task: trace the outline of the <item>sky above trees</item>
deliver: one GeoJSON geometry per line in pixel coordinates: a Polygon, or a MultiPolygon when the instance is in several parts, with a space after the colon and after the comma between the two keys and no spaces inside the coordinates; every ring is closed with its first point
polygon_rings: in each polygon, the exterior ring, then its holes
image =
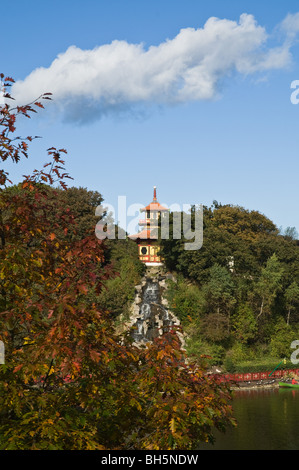
{"type": "Polygon", "coordinates": [[[1,71],[17,80],[10,93],[21,103],[28,102],[45,92],[53,92],[53,102],[31,122],[22,121],[22,135],[29,129],[44,137],[31,146],[32,159],[16,166],[6,165],[15,182],[46,160],[46,149],[52,144],[68,149],[67,169],[74,178],[74,185],[98,191],[104,196],[106,202],[117,207],[117,197],[126,195],[128,206],[135,203],[147,204],[152,198],[152,186],[157,185],[159,202],[166,204],[212,204],[214,199],[224,204],[236,204],[262,212],[278,226],[299,228],[297,175],[298,171],[298,140],[299,106],[291,103],[292,83],[299,78],[298,54],[299,8],[293,0],[273,3],[252,1],[221,1],[201,2],[189,0],[144,1],[130,0],[67,2],[30,0],[26,2],[15,1],[13,11],[7,5],[1,12],[3,37],[9,37],[9,44],[1,50],[1,71]]]}

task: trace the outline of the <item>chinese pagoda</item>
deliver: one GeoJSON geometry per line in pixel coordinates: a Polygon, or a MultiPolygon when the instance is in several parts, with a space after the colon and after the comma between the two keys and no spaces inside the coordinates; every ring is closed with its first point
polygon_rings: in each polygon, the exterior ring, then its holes
{"type": "Polygon", "coordinates": [[[130,236],[129,238],[136,241],[138,245],[138,251],[139,259],[148,266],[158,266],[163,265],[162,261],[158,253],[159,252],[158,233],[159,221],[162,217],[166,217],[166,215],[170,210],[164,207],[158,202],[156,192],[156,185],[154,188],[153,201],[145,207],[139,210],[144,213],[144,218],[139,221],[139,225],[141,226],[141,231],[136,234],[130,236]]]}

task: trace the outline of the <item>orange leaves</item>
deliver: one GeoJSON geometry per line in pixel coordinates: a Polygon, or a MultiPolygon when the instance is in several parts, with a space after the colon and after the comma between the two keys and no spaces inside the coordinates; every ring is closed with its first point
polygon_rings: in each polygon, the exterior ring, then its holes
{"type": "Polygon", "coordinates": [[[36,104],[34,105],[44,109],[44,107],[41,103],[36,101],[34,104],[36,104]]]}
{"type": "MultiPolygon", "coordinates": [[[[17,163],[22,155],[28,159],[28,143],[39,136],[28,136],[25,138],[9,136],[16,131],[16,121],[19,116],[23,116],[30,118],[32,113],[37,113],[35,107],[43,109],[42,100],[50,100],[51,93],[44,93],[31,103],[26,105],[18,106],[11,108],[8,104],[0,105],[0,127],[2,130],[0,133],[0,158],[4,161],[10,158],[13,162],[17,163]]],[[[35,182],[43,181],[52,184],[58,180],[63,188],[67,188],[63,179],[71,177],[66,173],[60,173],[59,170],[64,168],[55,164],[60,163],[64,163],[60,156],[61,153],[66,153],[65,149],[56,150],[55,148],[50,148],[48,154],[55,158],[48,174],[43,171],[39,172],[35,172],[34,176],[25,178],[35,182]],[[57,178],[56,181],[53,172],[57,178]]],[[[3,185],[10,181],[6,172],[1,172],[0,184],[3,185]]],[[[6,77],[4,81],[4,89],[9,88],[14,81],[11,77],[6,77]]],[[[13,99],[8,92],[4,94],[5,98],[13,99]]],[[[5,78],[3,73],[0,76],[1,82],[5,78]]]]}
{"type": "Polygon", "coordinates": [[[54,310],[52,309],[50,309],[48,313],[48,319],[50,319],[52,317],[54,310]]]}
{"type": "Polygon", "coordinates": [[[60,154],[63,153],[67,153],[65,149],[57,149],[53,147],[48,150],[48,155],[54,160],[45,164],[44,165],[42,170],[34,170],[33,175],[29,175],[25,176],[26,180],[36,183],[43,182],[52,185],[58,182],[63,189],[68,188],[64,180],[67,179],[73,179],[69,174],[61,171],[66,169],[63,166],[65,162],[61,159],[60,154]],[[46,167],[50,167],[47,173],[45,170],[46,167]]]}
{"type": "MultiPolygon", "coordinates": [[[[14,83],[14,79],[8,76],[6,78],[3,73],[0,73],[0,77],[1,81],[14,83]]],[[[7,83],[4,83],[4,86],[7,86],[7,83]]]]}
{"type": "Polygon", "coordinates": [[[77,288],[79,292],[85,294],[85,296],[88,292],[88,287],[87,285],[82,283],[78,283],[77,288]]]}
{"type": "Polygon", "coordinates": [[[163,350],[159,350],[161,351],[158,351],[157,355],[157,359],[159,360],[165,358],[163,357],[167,356],[166,352],[163,350]]]}
{"type": "Polygon", "coordinates": [[[90,354],[91,359],[96,362],[99,362],[100,358],[100,356],[99,352],[98,352],[94,350],[90,350],[89,354],[90,354]]]}
{"type": "MultiPolygon", "coordinates": [[[[40,101],[37,100],[30,104],[23,106],[18,106],[11,108],[7,103],[0,107],[0,127],[2,128],[2,132],[0,132],[0,157],[3,161],[10,159],[14,162],[18,162],[22,153],[27,158],[28,145],[26,141],[32,141],[33,137],[28,137],[24,139],[17,137],[13,138],[9,135],[14,133],[16,129],[15,122],[20,115],[30,118],[30,114],[37,111],[31,105],[36,105],[37,107],[44,108],[40,101]]],[[[15,81],[10,77],[6,77],[4,81],[4,91],[15,81]]],[[[5,174],[1,182],[4,186],[7,180],[8,182],[8,178],[5,174]]],[[[4,96],[9,99],[13,99],[10,94],[6,92],[4,96]]],[[[49,96],[41,95],[38,99],[49,99],[49,96]]],[[[4,77],[4,74],[1,74],[1,81],[4,77]]]]}

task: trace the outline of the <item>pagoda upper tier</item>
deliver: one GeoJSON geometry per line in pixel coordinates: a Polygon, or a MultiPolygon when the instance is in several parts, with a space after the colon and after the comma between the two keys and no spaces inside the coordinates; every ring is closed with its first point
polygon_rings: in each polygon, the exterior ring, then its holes
{"type": "Polygon", "coordinates": [[[159,213],[167,212],[170,210],[159,203],[157,199],[156,186],[154,186],[154,191],[153,198],[152,202],[145,207],[140,210],[140,211],[145,213],[145,218],[139,221],[139,225],[143,226],[147,226],[151,225],[151,227],[159,226],[158,225],[158,220],[160,215],[159,213]]]}
{"type": "Polygon", "coordinates": [[[157,238],[156,235],[157,231],[153,230],[158,228],[158,222],[160,217],[169,212],[169,209],[163,206],[158,202],[157,197],[156,186],[154,186],[154,192],[153,197],[153,201],[139,211],[145,213],[145,217],[139,220],[139,225],[144,228],[142,231],[136,234],[130,236],[130,238],[135,239],[139,238],[142,239],[157,238]]]}

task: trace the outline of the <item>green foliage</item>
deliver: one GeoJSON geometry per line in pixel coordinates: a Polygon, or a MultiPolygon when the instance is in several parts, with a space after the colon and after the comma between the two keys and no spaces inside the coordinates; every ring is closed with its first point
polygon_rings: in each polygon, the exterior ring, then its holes
{"type": "Polygon", "coordinates": [[[203,310],[204,304],[204,300],[203,295],[200,291],[197,286],[191,283],[184,280],[183,278],[179,277],[176,283],[172,281],[168,281],[168,285],[167,294],[168,299],[170,308],[179,319],[184,325],[188,325],[189,322],[198,318],[203,310]]]}
{"type": "Polygon", "coordinates": [[[282,233],[283,236],[290,239],[294,240],[298,240],[299,236],[299,235],[295,227],[287,227],[282,233]]]}
{"type": "Polygon", "coordinates": [[[299,286],[297,282],[293,281],[287,288],[285,291],[285,295],[286,305],[288,311],[287,316],[287,322],[289,325],[290,321],[291,312],[296,312],[294,311],[298,310],[299,304],[299,286]]]}
{"type": "MultiPolygon", "coordinates": [[[[95,216],[95,210],[103,201],[102,195],[96,191],[91,191],[86,188],[69,187],[67,191],[59,190],[57,196],[57,205],[61,205],[68,208],[74,217],[75,224],[75,229],[70,232],[69,236],[71,242],[83,239],[87,236],[94,234],[95,226],[98,221],[98,217],[95,216]]],[[[53,217],[55,217],[55,209],[53,212],[53,217]]]]}
{"type": "Polygon", "coordinates": [[[292,351],[290,348],[290,346],[293,341],[298,339],[299,332],[298,327],[296,328],[292,327],[285,322],[282,318],[280,318],[274,328],[270,343],[270,350],[272,355],[278,357],[282,358],[286,357],[290,357],[292,351]]]}
{"type": "Polygon", "coordinates": [[[258,319],[263,313],[271,313],[271,307],[281,287],[281,281],[283,274],[283,268],[277,257],[275,253],[267,260],[266,266],[262,268],[260,276],[255,286],[255,291],[257,295],[260,299],[260,306],[258,315],[258,319]]]}
{"type": "MultiPolygon", "coordinates": [[[[200,335],[195,335],[195,334],[188,337],[186,347],[188,356],[191,360],[193,358],[200,363],[202,362],[206,363],[208,367],[224,364],[223,363],[225,355],[225,351],[224,347],[218,344],[214,344],[210,342],[203,340],[200,335]]],[[[191,332],[187,329],[186,333],[191,332]]]]}
{"type": "MultiPolygon", "coordinates": [[[[215,263],[227,268],[229,260],[233,257],[235,271],[241,274],[254,275],[260,272],[260,268],[274,252],[273,246],[269,245],[269,240],[274,241],[278,236],[278,231],[274,224],[264,216],[256,211],[248,211],[241,207],[227,205],[208,208],[203,207],[203,245],[200,250],[190,251],[184,250],[184,239],[177,240],[173,239],[161,241],[163,256],[168,267],[183,274],[188,277],[201,283],[205,281],[209,275],[208,271],[215,263]]],[[[170,224],[172,219],[170,215],[170,224]]]]}
{"type": "MultiPolygon", "coordinates": [[[[185,319],[189,310],[194,311],[187,329],[189,335],[188,348],[199,356],[204,348],[202,344],[220,346],[224,348],[226,357],[234,357],[234,361],[244,360],[245,352],[252,361],[261,355],[260,351],[264,350],[264,354],[271,354],[271,348],[275,348],[278,354],[279,333],[277,339],[273,339],[273,332],[278,320],[282,319],[296,329],[299,321],[299,245],[293,229],[289,229],[282,234],[268,218],[256,211],[250,211],[238,206],[227,205],[223,206],[215,201],[212,207],[204,207],[203,216],[203,245],[200,250],[190,251],[184,250],[184,238],[179,239],[161,240],[162,252],[167,268],[176,272],[179,280],[182,275],[183,279],[178,284],[176,294],[179,300],[179,318],[185,319]],[[200,306],[197,311],[189,302],[190,296],[189,290],[179,287],[183,285],[191,285],[195,292],[194,297],[196,304],[200,306]]],[[[286,345],[290,339],[287,335],[286,345]]]]}
{"type": "Polygon", "coordinates": [[[140,279],[140,271],[136,262],[128,258],[124,258],[120,264],[119,269],[116,276],[103,282],[103,287],[97,298],[98,303],[102,306],[102,308],[110,312],[115,317],[116,317],[122,314],[126,315],[130,306],[134,300],[135,294],[135,287],[138,283],[140,279]]]}
{"type": "Polygon", "coordinates": [[[227,268],[216,264],[209,269],[209,277],[207,281],[202,288],[205,297],[206,307],[206,312],[211,314],[216,312],[219,313],[228,314],[231,310],[235,302],[234,295],[233,297],[234,286],[232,278],[230,273],[227,268]]]}
{"type": "Polygon", "coordinates": [[[236,366],[233,359],[231,355],[227,355],[227,356],[223,362],[223,364],[225,371],[232,374],[236,372],[237,372],[236,366]]]}
{"type": "Polygon", "coordinates": [[[250,360],[250,350],[245,344],[235,342],[233,345],[227,353],[225,358],[224,365],[226,368],[229,364],[232,369],[233,366],[236,370],[236,365],[240,363],[241,362],[250,360]]]}
{"type": "Polygon", "coordinates": [[[269,376],[279,365],[279,370],[284,370],[293,369],[294,365],[289,360],[283,361],[281,357],[275,357],[269,356],[265,358],[258,360],[259,359],[248,361],[244,361],[234,364],[234,373],[246,373],[265,372],[269,372],[269,376]]]}
{"type": "Polygon", "coordinates": [[[213,343],[219,343],[223,344],[228,340],[230,336],[229,323],[228,317],[220,313],[210,313],[203,318],[201,322],[201,326],[200,330],[203,336],[209,341],[213,343]]]}
{"type": "Polygon", "coordinates": [[[113,273],[112,277],[103,282],[103,287],[97,299],[102,308],[110,312],[115,317],[122,315],[125,319],[128,314],[130,306],[134,300],[135,294],[135,287],[140,281],[141,277],[145,271],[145,265],[140,262],[136,248],[136,243],[127,238],[126,240],[111,239],[106,241],[107,250],[106,255],[106,263],[110,265],[113,273]]]}
{"type": "Polygon", "coordinates": [[[132,268],[134,273],[137,273],[138,276],[142,276],[145,271],[145,267],[144,263],[140,262],[136,248],[136,243],[128,238],[124,240],[120,239],[108,239],[105,241],[105,245],[107,248],[107,253],[106,262],[111,264],[115,271],[119,271],[123,270],[130,274],[130,269],[132,268]]]}
{"type": "Polygon", "coordinates": [[[233,334],[237,341],[243,344],[247,344],[253,342],[256,336],[258,327],[257,322],[256,316],[255,316],[253,311],[249,304],[240,304],[237,309],[233,319],[233,334]]]}

